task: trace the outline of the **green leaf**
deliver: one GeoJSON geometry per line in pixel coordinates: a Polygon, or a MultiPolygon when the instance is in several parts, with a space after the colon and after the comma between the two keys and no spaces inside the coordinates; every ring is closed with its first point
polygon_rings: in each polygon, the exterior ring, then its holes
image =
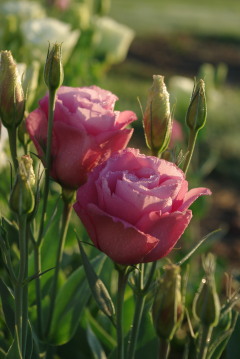
{"type": "Polygon", "coordinates": [[[237,311],[236,313],[235,311],[231,321],[231,325],[229,329],[224,330],[224,328],[219,328],[220,329],[219,331],[217,327],[213,329],[217,331],[216,332],[215,334],[214,331],[212,337],[215,338],[212,342],[208,350],[208,352],[207,359],[220,359],[221,356],[226,347],[233,332],[237,321],[238,315],[237,311]]]}
{"type": "Polygon", "coordinates": [[[91,329],[90,325],[88,325],[87,328],[87,337],[88,343],[91,349],[93,356],[94,359],[107,359],[106,355],[99,341],[92,330],[91,329]]]}
{"type": "Polygon", "coordinates": [[[15,337],[6,355],[6,358],[4,359],[23,359],[21,354],[18,341],[15,337]]]}
{"type": "Polygon", "coordinates": [[[3,349],[0,348],[0,359],[5,359],[6,358],[6,354],[3,349]]]}
{"type": "Polygon", "coordinates": [[[32,329],[30,323],[31,322],[28,322],[28,326],[27,339],[26,348],[26,352],[25,354],[26,358],[32,358],[33,348],[33,344],[32,329]]]}
{"type": "Polygon", "coordinates": [[[100,324],[99,321],[94,318],[91,314],[89,310],[85,310],[87,311],[85,313],[87,322],[90,324],[92,329],[99,340],[103,343],[105,347],[111,351],[117,346],[117,342],[116,341],[111,334],[109,334],[103,326],[103,325],[100,324]]]}
{"type": "MultiPolygon", "coordinates": [[[[52,324],[49,337],[51,344],[57,345],[61,345],[67,343],[73,336],[79,324],[79,320],[83,310],[91,294],[91,292],[86,279],[84,269],[82,265],[71,275],[61,288],[57,296],[56,300],[55,307],[52,324]]],[[[104,262],[107,256],[100,254],[91,261],[91,264],[94,268],[98,274],[101,270],[104,262]]]]}
{"type": "Polygon", "coordinates": [[[4,281],[0,279],[0,294],[2,303],[2,307],[5,319],[6,324],[12,336],[13,337],[14,337],[15,325],[14,306],[14,298],[12,293],[10,289],[4,282],[4,281]]]}
{"type": "Polygon", "coordinates": [[[217,229],[209,233],[205,236],[196,244],[194,246],[188,253],[188,254],[177,263],[175,264],[179,266],[180,266],[189,259],[200,246],[208,239],[214,235],[218,234],[221,230],[222,229],[217,229]]]}
{"type": "Polygon", "coordinates": [[[229,340],[232,334],[233,330],[228,330],[228,331],[224,333],[217,339],[209,349],[207,357],[209,359],[220,359],[221,356],[223,352],[226,347],[229,340]]]}
{"type": "Polygon", "coordinates": [[[90,262],[89,261],[87,256],[80,241],[78,241],[78,242],[83,264],[87,278],[92,294],[96,301],[99,307],[99,308],[106,316],[111,317],[115,314],[115,310],[114,305],[107,289],[104,284],[101,280],[96,274],[90,262]]]}

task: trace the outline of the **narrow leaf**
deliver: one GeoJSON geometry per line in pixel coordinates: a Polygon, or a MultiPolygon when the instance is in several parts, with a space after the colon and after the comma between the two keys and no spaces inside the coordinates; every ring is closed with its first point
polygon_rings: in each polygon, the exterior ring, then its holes
{"type": "Polygon", "coordinates": [[[117,342],[116,341],[111,334],[110,334],[104,329],[102,325],[100,325],[98,321],[92,316],[89,310],[86,310],[85,314],[86,314],[87,321],[88,321],[92,329],[96,335],[103,345],[111,351],[117,346],[117,342]]]}
{"type": "Polygon", "coordinates": [[[104,284],[101,280],[96,274],[86,255],[82,245],[81,244],[79,240],[78,241],[83,264],[89,285],[92,292],[92,294],[96,301],[98,305],[100,310],[102,310],[105,315],[109,317],[111,317],[115,314],[115,310],[114,305],[107,289],[104,284]]]}
{"type": "Polygon", "coordinates": [[[0,359],[5,359],[6,358],[6,354],[2,348],[0,348],[0,359]]]}
{"type": "Polygon", "coordinates": [[[107,357],[101,346],[101,345],[94,333],[91,329],[90,325],[88,325],[87,330],[87,337],[88,343],[91,349],[93,356],[94,359],[107,359],[107,357]]]}
{"type": "Polygon", "coordinates": [[[6,355],[6,358],[4,359],[23,359],[21,354],[18,341],[16,337],[15,337],[6,355]]]}
{"type": "MultiPolygon", "coordinates": [[[[83,310],[86,304],[90,297],[91,293],[86,279],[84,269],[82,265],[71,275],[61,288],[57,296],[54,311],[52,324],[49,337],[51,344],[57,345],[61,345],[68,342],[73,336],[79,324],[79,320],[83,310]]],[[[101,254],[91,260],[91,264],[94,268],[98,274],[101,270],[104,262],[107,257],[101,254]]]]}
{"type": "Polygon", "coordinates": [[[5,319],[6,324],[12,336],[13,338],[14,336],[15,327],[14,307],[14,298],[12,293],[8,286],[4,283],[4,281],[0,279],[0,294],[2,303],[2,307],[5,319]]]}
{"type": "Polygon", "coordinates": [[[200,246],[210,237],[215,234],[219,233],[221,230],[222,229],[217,229],[209,233],[205,236],[190,250],[186,256],[177,263],[175,264],[179,266],[180,266],[189,259],[200,246]]]}
{"type": "Polygon", "coordinates": [[[30,359],[31,357],[32,359],[33,345],[32,329],[29,321],[28,324],[28,328],[27,337],[26,350],[25,357],[30,359]]]}

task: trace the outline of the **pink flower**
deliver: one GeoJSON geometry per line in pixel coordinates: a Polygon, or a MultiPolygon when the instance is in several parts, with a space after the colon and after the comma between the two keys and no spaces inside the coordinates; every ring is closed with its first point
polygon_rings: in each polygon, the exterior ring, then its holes
{"type": "MultiPolygon", "coordinates": [[[[51,156],[51,176],[65,188],[76,189],[86,181],[88,173],[97,165],[107,159],[115,151],[125,148],[131,137],[133,130],[124,128],[129,124],[136,119],[136,115],[130,111],[119,112],[113,110],[115,102],[118,98],[113,94],[96,86],[78,88],[62,87],[58,90],[55,108],[53,130],[53,134],[51,156]]],[[[48,117],[48,95],[39,101],[39,108],[30,113],[26,121],[27,129],[41,159],[43,163],[46,150],[48,117]]]]}
{"type": "Polygon", "coordinates": [[[183,233],[188,225],[193,214],[188,208],[200,195],[211,195],[211,190],[204,188],[196,188],[188,191],[188,183],[183,172],[173,163],[153,157],[140,154],[138,150],[132,149],[126,149],[115,155],[101,165],[96,167],[90,175],[87,182],[77,191],[77,201],[73,207],[85,226],[91,239],[96,247],[105,253],[114,261],[121,264],[136,264],[142,262],[149,262],[157,260],[165,256],[169,253],[183,233]]]}

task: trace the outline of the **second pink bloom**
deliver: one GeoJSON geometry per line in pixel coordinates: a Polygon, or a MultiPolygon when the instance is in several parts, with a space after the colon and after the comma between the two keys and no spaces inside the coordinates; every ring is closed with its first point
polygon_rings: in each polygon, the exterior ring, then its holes
{"type": "Polygon", "coordinates": [[[188,190],[188,183],[183,172],[172,163],[153,157],[140,154],[138,150],[132,149],[127,149],[113,156],[101,165],[96,167],[90,175],[87,183],[78,189],[77,196],[77,201],[74,206],[75,210],[85,226],[91,239],[97,248],[108,255],[115,262],[127,265],[155,261],[165,256],[169,253],[183,233],[191,220],[192,212],[188,208],[199,196],[212,194],[208,188],[197,188],[188,190]]]}
{"type": "MultiPolygon", "coordinates": [[[[70,189],[76,189],[86,181],[88,173],[97,165],[107,159],[114,152],[126,147],[134,130],[125,128],[128,124],[137,119],[135,114],[130,111],[119,112],[114,110],[115,103],[118,98],[113,94],[96,86],[78,88],[66,87],[62,87],[58,90],[55,108],[53,130],[53,136],[51,156],[51,176],[64,187],[70,189]]],[[[44,158],[46,150],[48,118],[48,96],[45,96],[39,103],[39,108],[30,113],[27,119],[26,123],[29,134],[34,143],[40,157],[44,164],[44,158]]]]}

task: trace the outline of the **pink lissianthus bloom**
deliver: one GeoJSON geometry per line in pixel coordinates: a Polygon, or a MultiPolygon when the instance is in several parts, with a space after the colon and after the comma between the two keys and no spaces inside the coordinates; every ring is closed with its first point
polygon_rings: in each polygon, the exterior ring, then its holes
{"type": "Polygon", "coordinates": [[[151,156],[140,154],[138,150],[129,148],[114,155],[101,165],[96,167],[90,174],[87,182],[77,191],[77,201],[73,207],[84,224],[89,235],[95,246],[110,257],[114,262],[125,265],[131,265],[143,262],[150,262],[155,261],[165,256],[170,252],[184,232],[192,218],[192,211],[188,208],[199,196],[212,194],[208,188],[195,188],[188,191],[188,183],[183,172],[173,163],[151,156]]]}
{"type": "MultiPolygon", "coordinates": [[[[78,88],[68,87],[60,87],[57,93],[55,107],[52,138],[51,161],[51,174],[52,178],[64,187],[72,190],[76,189],[86,181],[88,173],[97,165],[101,163],[111,156],[113,152],[118,151],[126,147],[132,135],[133,129],[127,129],[126,126],[137,119],[135,114],[131,111],[114,111],[114,107],[115,103],[118,98],[113,94],[96,86],[78,88]]],[[[39,108],[30,113],[26,121],[27,129],[32,140],[44,165],[47,140],[48,116],[48,94],[44,98],[39,101],[39,108]]]]}

